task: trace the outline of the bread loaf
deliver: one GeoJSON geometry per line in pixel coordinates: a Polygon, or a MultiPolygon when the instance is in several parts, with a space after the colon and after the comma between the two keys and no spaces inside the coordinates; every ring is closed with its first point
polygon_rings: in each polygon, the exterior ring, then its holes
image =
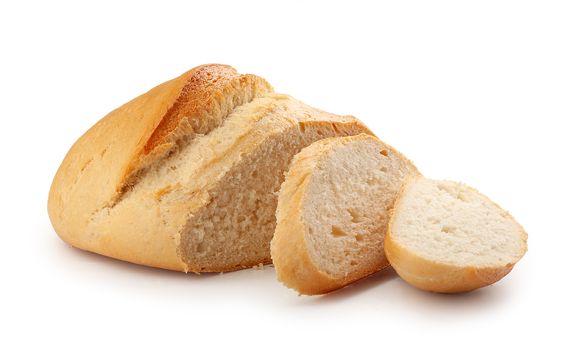
{"type": "Polygon", "coordinates": [[[275,93],[265,80],[257,76],[239,74],[229,66],[212,64],[197,67],[178,77],[160,85],[111,112],[78,139],[63,161],[53,181],[49,196],[48,211],[55,230],[64,241],[75,247],[130,262],[173,270],[198,272],[235,270],[270,261],[269,245],[275,229],[275,212],[279,187],[292,156],[311,143],[323,138],[371,132],[354,117],[334,115],[308,106],[288,96],[275,93]]]}

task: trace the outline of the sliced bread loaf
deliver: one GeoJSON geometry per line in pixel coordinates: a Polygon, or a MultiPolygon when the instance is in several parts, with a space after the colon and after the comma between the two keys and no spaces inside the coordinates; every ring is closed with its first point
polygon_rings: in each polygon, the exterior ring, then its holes
{"type": "Polygon", "coordinates": [[[506,275],[526,252],[527,246],[527,235],[521,226],[505,211],[479,192],[465,185],[449,181],[437,181],[418,177],[406,184],[395,204],[385,242],[385,252],[392,266],[405,281],[421,289],[437,292],[451,293],[468,291],[494,283],[506,275]]]}
{"type": "Polygon", "coordinates": [[[408,178],[418,173],[415,167],[399,153],[373,136],[359,135],[321,140],[304,149],[294,157],[279,194],[277,213],[277,225],[271,245],[271,253],[278,279],[286,285],[297,290],[300,294],[320,294],[334,290],[388,266],[383,249],[383,242],[389,218],[389,212],[402,185],[408,178]]]}
{"type": "Polygon", "coordinates": [[[78,139],[62,162],[51,187],[48,208],[52,224],[61,238],[75,247],[135,263],[174,270],[199,272],[234,270],[270,262],[269,244],[275,229],[276,195],[292,156],[314,141],[325,138],[371,132],[354,117],[330,114],[308,106],[288,96],[275,93],[266,81],[257,76],[240,74],[232,67],[214,64],[197,67],[174,79],[160,85],[111,112],[78,139]]]}

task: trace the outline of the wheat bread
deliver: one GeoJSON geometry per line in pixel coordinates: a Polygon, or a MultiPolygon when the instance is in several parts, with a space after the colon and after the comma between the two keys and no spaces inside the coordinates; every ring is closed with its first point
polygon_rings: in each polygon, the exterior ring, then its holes
{"type": "Polygon", "coordinates": [[[414,165],[398,152],[375,137],[366,134],[349,137],[340,137],[321,140],[305,148],[294,157],[279,194],[277,210],[277,225],[271,245],[272,258],[278,279],[287,286],[293,288],[301,294],[321,294],[334,290],[382,269],[388,265],[383,248],[383,242],[389,220],[389,212],[402,185],[407,179],[418,174],[414,165]]]}
{"type": "Polygon", "coordinates": [[[292,156],[310,143],[328,137],[371,132],[354,117],[334,115],[308,106],[288,96],[275,93],[266,81],[257,76],[239,74],[229,66],[212,64],[197,67],[175,79],[162,84],[111,112],[76,141],[63,161],[53,181],[49,195],[48,212],[55,230],[64,241],[75,247],[130,262],[179,271],[230,271],[270,262],[269,244],[275,229],[276,194],[292,156]]]}
{"type": "Polygon", "coordinates": [[[409,181],[402,190],[394,206],[385,243],[386,256],[397,273],[407,282],[423,290],[446,293],[465,292],[489,285],[507,275],[527,250],[527,234],[512,216],[479,192],[463,184],[450,181],[437,181],[420,177],[409,181]]]}

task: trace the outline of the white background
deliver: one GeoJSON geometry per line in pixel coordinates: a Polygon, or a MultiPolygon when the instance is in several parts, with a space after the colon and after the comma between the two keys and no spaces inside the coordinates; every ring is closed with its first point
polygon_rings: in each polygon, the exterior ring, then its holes
{"type": "Polygon", "coordinates": [[[0,134],[2,200],[0,316],[0,348],[196,348],[221,346],[225,348],[401,348],[405,347],[478,349],[532,346],[536,348],[563,348],[563,298],[564,192],[565,44],[565,13],[563,1],[406,1],[319,3],[281,2],[166,2],[119,4],[115,2],[1,1],[0,6],[0,134]],[[476,292],[453,296],[430,294],[411,288],[390,271],[369,278],[346,289],[321,297],[300,297],[277,282],[272,267],[219,275],[188,275],[136,266],[72,249],[61,241],[52,229],[45,208],[51,179],[69,147],[83,132],[106,113],[161,82],[172,78],[197,65],[214,62],[231,64],[240,71],[265,76],[276,89],[327,111],[358,116],[380,137],[408,155],[428,177],[461,180],[478,188],[512,213],[529,232],[529,251],[511,274],[498,284],[476,292]]]}

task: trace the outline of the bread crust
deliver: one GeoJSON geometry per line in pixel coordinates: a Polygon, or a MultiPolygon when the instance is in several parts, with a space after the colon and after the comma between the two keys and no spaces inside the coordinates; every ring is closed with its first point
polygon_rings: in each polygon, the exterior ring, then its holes
{"type": "Polygon", "coordinates": [[[180,77],[184,82],[183,86],[173,104],[161,118],[158,125],[151,134],[143,149],[143,154],[147,155],[157,148],[168,142],[171,142],[171,135],[175,133],[182,122],[187,121],[192,133],[205,134],[219,125],[221,121],[235,106],[240,105],[257,96],[261,96],[272,91],[271,86],[263,79],[257,76],[248,74],[239,74],[232,66],[216,64],[210,64],[194,68],[180,77]],[[224,108],[228,111],[222,111],[222,104],[228,99],[233,99],[232,108],[224,108]],[[246,88],[250,88],[250,96],[239,96],[238,92],[246,88]]]}
{"type": "MultiPolygon", "coordinates": [[[[49,195],[48,212],[55,231],[66,242],[75,247],[138,264],[180,271],[230,271],[269,261],[263,260],[249,262],[246,266],[226,266],[207,269],[200,266],[189,266],[179,255],[179,229],[186,220],[188,203],[180,202],[167,207],[167,212],[151,197],[145,201],[125,207],[123,201],[147,169],[160,166],[166,157],[179,148],[187,145],[196,134],[207,134],[217,127],[237,106],[271,93],[272,89],[266,81],[253,75],[239,75],[233,68],[223,65],[205,65],[192,69],[175,79],[161,84],[110,113],[91,128],[71,147],[54,178],[49,195]],[[99,219],[110,212],[115,214],[112,220],[99,219]],[[166,213],[167,220],[162,219],[166,213]]],[[[296,116],[293,127],[327,127],[335,124],[337,128],[361,130],[369,132],[364,125],[354,118],[333,115],[305,106],[304,116],[296,116]]],[[[159,196],[179,189],[171,188],[150,196],[159,196]]],[[[265,134],[273,131],[265,128],[265,134]]]]}
{"type": "MultiPolygon", "coordinates": [[[[394,234],[392,232],[399,206],[405,194],[411,186],[419,178],[414,178],[403,185],[392,210],[384,245],[386,256],[391,265],[401,278],[413,286],[426,291],[441,293],[458,293],[471,291],[497,282],[509,273],[517,262],[509,263],[504,265],[484,267],[476,266],[461,266],[443,263],[422,257],[401,244],[393,238],[394,234]]],[[[526,242],[527,234],[522,227],[523,247],[523,256],[527,249],[526,242]]],[[[493,202],[496,206],[500,208],[497,204],[493,202]]]]}
{"type": "MultiPolygon", "coordinates": [[[[281,188],[277,210],[277,225],[274,237],[271,244],[271,253],[278,280],[288,287],[296,290],[299,294],[310,295],[315,295],[327,293],[343,287],[379,271],[389,266],[388,260],[384,259],[373,265],[344,277],[331,276],[316,265],[310,256],[306,240],[307,229],[301,215],[305,199],[305,192],[310,182],[312,173],[316,167],[332,150],[336,144],[345,144],[353,139],[366,138],[377,138],[373,135],[367,135],[361,134],[356,136],[325,139],[312,144],[294,157],[285,181],[281,188]]],[[[395,152],[417,172],[416,167],[400,153],[390,146],[385,144],[391,151],[395,152]]]]}

